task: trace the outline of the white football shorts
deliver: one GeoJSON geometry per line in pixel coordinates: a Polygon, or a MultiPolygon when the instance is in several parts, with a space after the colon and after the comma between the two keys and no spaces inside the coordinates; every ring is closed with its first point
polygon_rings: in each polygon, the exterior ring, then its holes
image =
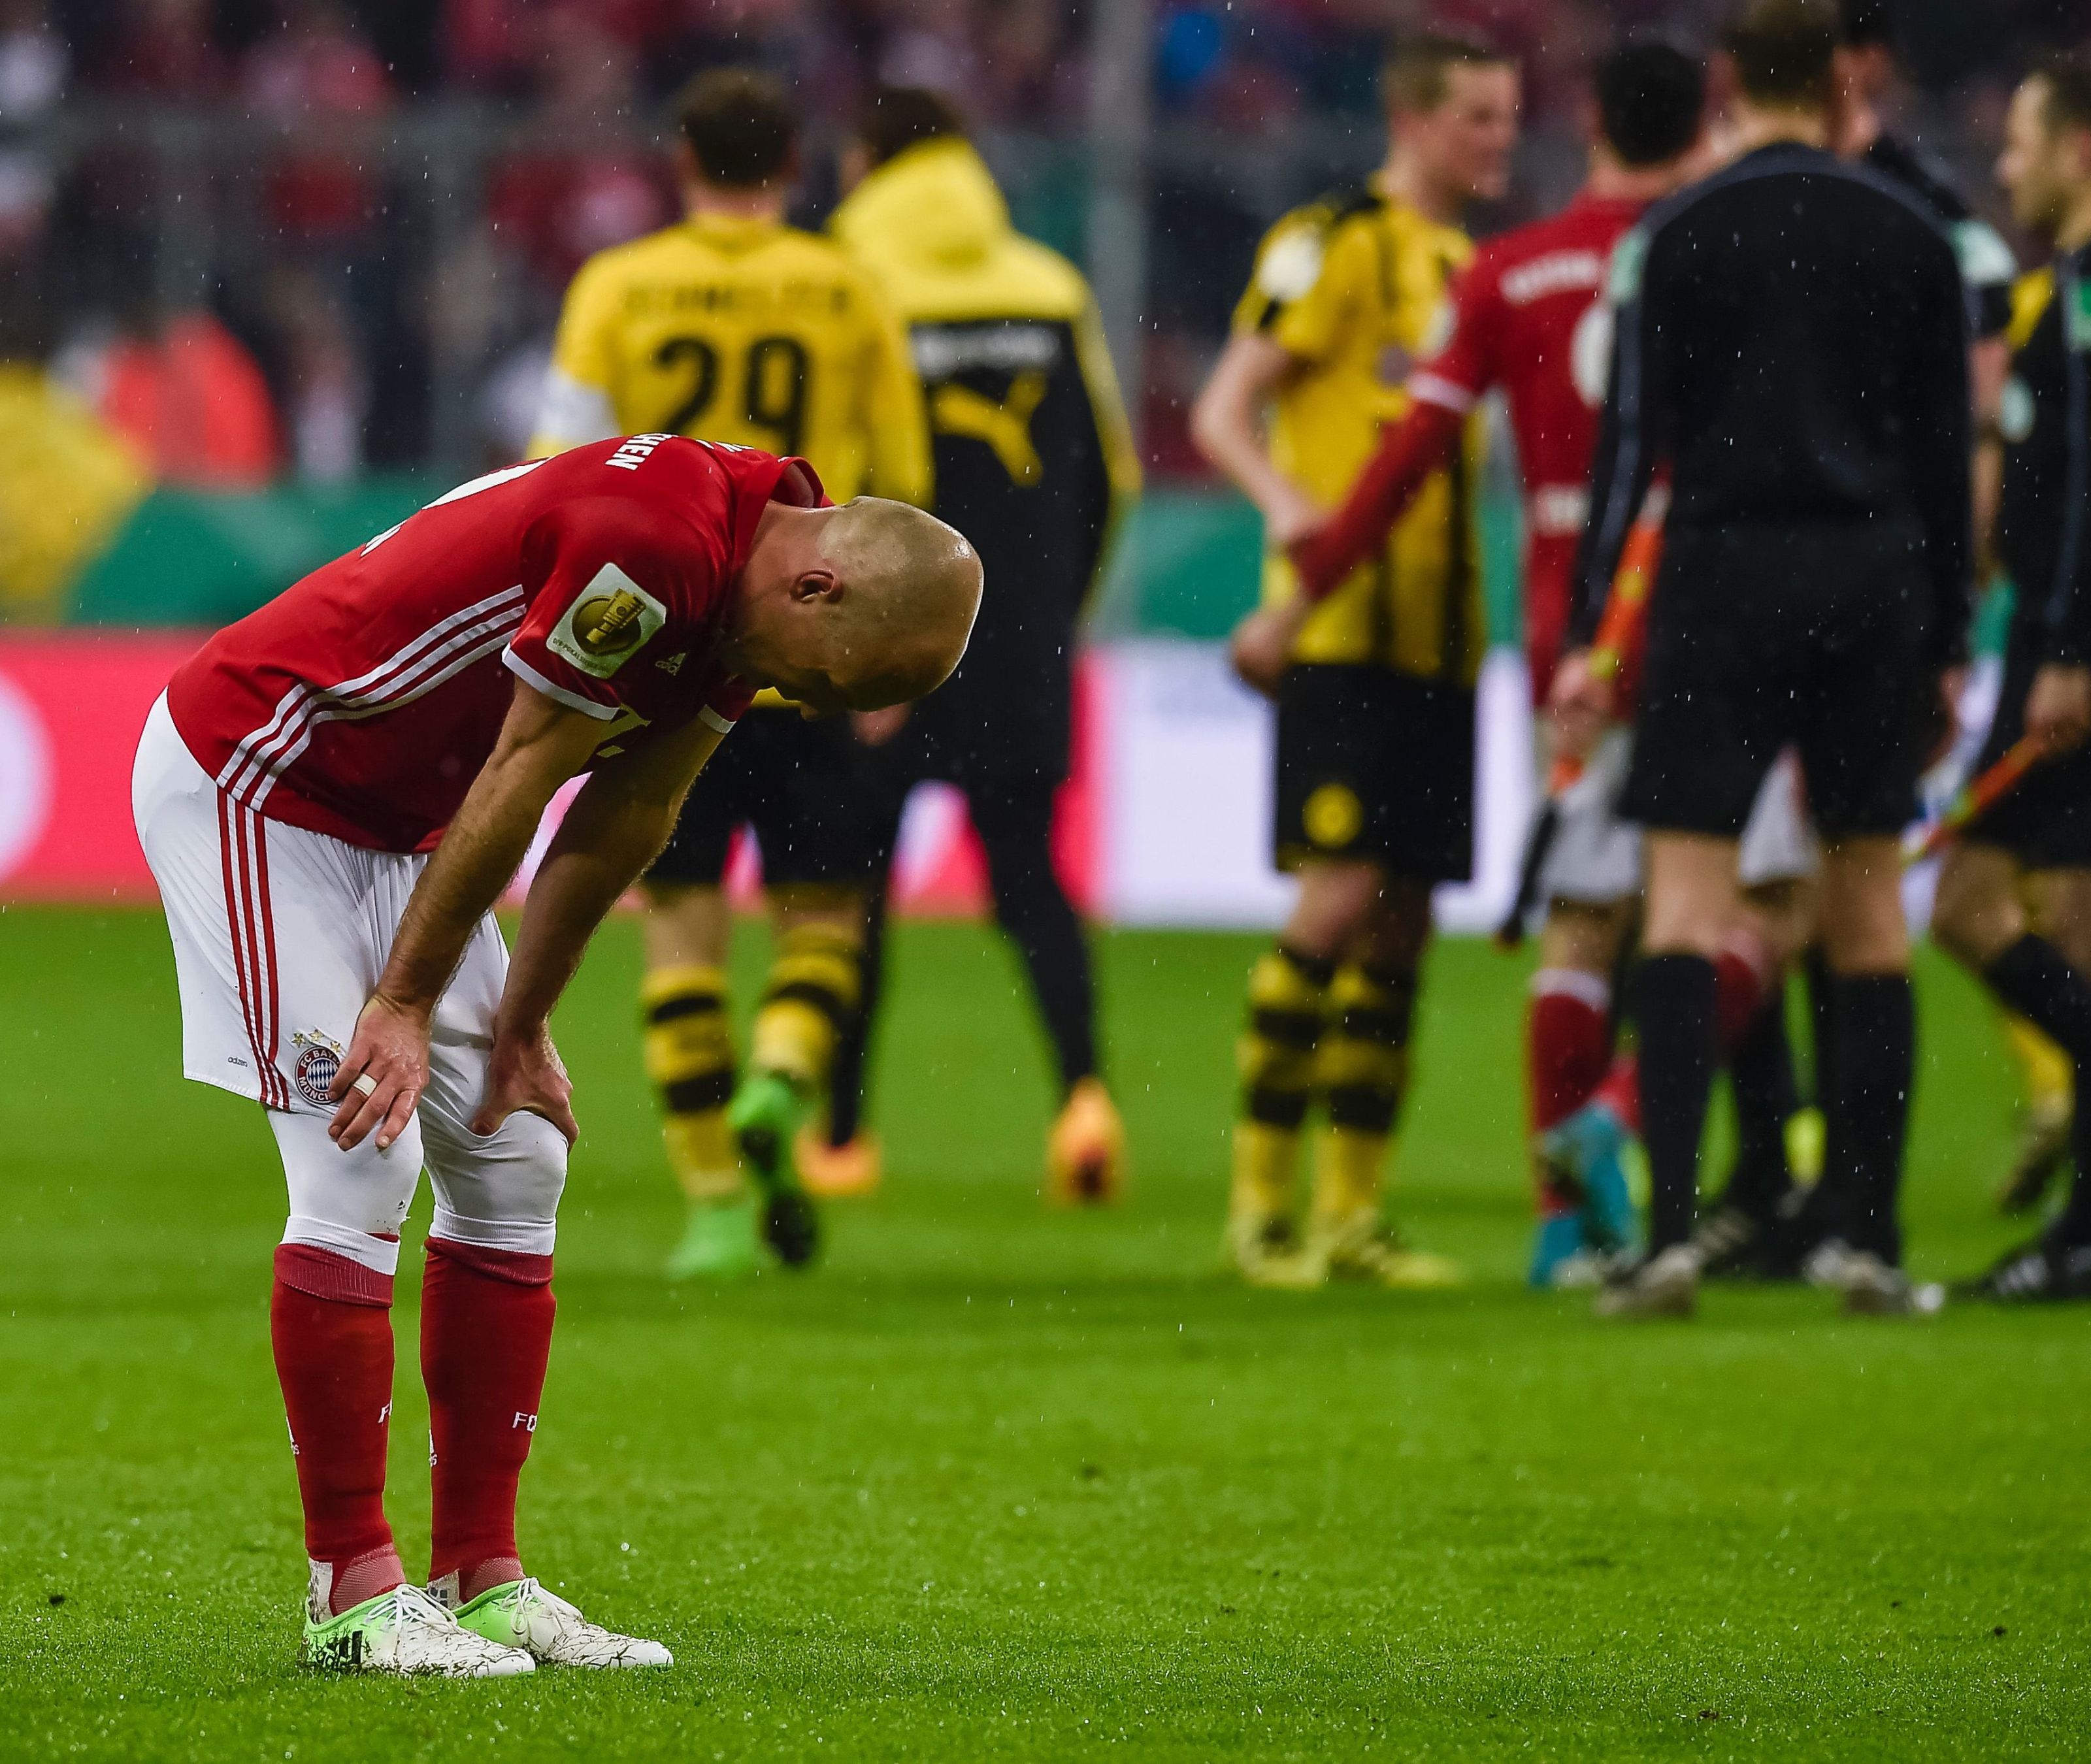
{"type": "Polygon", "coordinates": [[[481,921],[432,1018],[429,1082],[414,1121],[385,1154],[369,1139],[344,1154],[324,1134],[338,1105],[326,1095],[381,971],[425,857],[373,851],[257,815],[228,798],[193,758],[175,728],[163,696],[149,713],[134,766],[133,809],[139,837],[161,892],[175,959],[187,1076],[264,1104],[284,1158],[292,1216],[284,1241],[310,1243],[390,1272],[398,1246],[382,1242],[406,1215],[425,1162],[438,1192],[435,1234],[494,1250],[548,1256],[567,1151],[563,1134],[536,1115],[515,1114],[489,1137],[469,1132],[485,1090],[494,1017],[507,975],[507,951],[492,914],[481,921]]]}
{"type": "MultiPolygon", "coordinates": [[[[1632,763],[1632,735],[1630,729],[1618,726],[1604,735],[1580,778],[1563,794],[1558,831],[1541,879],[1542,898],[1576,905],[1608,906],[1636,897],[1643,887],[1641,829],[1619,818],[1616,808],[1632,763]]],[[[1811,877],[1819,866],[1819,846],[1809,815],[1797,753],[1790,748],[1781,752],[1764,777],[1740,841],[1738,876],[1744,888],[1811,877]]]]}

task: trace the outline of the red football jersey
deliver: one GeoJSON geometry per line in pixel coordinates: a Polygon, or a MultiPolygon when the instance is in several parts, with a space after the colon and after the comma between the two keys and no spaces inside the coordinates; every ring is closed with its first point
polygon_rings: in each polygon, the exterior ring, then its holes
{"type": "Polygon", "coordinates": [[[1409,380],[1411,395],[1463,415],[1495,385],[1506,389],[1525,490],[1527,641],[1535,694],[1543,699],[1564,639],[1574,562],[1588,508],[1588,488],[1612,351],[1610,313],[1602,298],[1614,247],[1645,211],[1642,204],[1595,199],[1584,193],[1554,216],[1484,243],[1453,290],[1454,324],[1444,348],[1409,380]]]}
{"type": "Polygon", "coordinates": [[[713,660],[724,612],[767,504],[819,506],[826,499],[808,465],[747,449],[649,434],[601,442],[491,474],[458,488],[216,635],[171,680],[169,710],[190,751],[229,794],[264,815],[369,848],[403,853],[431,847],[494,749],[519,678],[562,703],[604,722],[602,753],[698,716],[724,733],[744,710],[752,693],[713,660]]]}

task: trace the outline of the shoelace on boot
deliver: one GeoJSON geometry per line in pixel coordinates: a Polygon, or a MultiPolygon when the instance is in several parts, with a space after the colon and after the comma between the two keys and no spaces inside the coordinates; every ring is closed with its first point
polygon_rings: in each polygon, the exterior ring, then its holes
{"type": "Polygon", "coordinates": [[[591,1628],[576,1607],[547,1590],[535,1577],[526,1577],[495,1603],[497,1607],[508,1613],[513,1618],[521,1616],[528,1607],[534,1603],[545,1608],[557,1616],[582,1628],[591,1628]]]}
{"type": "Polygon", "coordinates": [[[403,1582],[392,1592],[390,1616],[399,1627],[416,1624],[446,1630],[456,1630],[459,1627],[451,1612],[417,1585],[403,1582]]]}

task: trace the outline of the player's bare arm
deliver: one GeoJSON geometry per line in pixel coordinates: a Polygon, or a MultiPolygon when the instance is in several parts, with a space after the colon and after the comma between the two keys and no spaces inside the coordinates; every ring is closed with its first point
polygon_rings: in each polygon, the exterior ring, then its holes
{"type": "MultiPolygon", "coordinates": [[[[1262,515],[1270,543],[1283,549],[1313,529],[1324,517],[1317,503],[1272,463],[1264,440],[1263,421],[1265,403],[1295,368],[1293,358],[1282,346],[1260,334],[1240,334],[1230,339],[1192,414],[1192,434],[1201,451],[1246,495],[1262,515]]],[[[1300,625],[1313,608],[1302,598],[1282,605],[1257,609],[1237,626],[1231,651],[1235,672],[1252,687],[1267,695],[1274,692],[1300,625]]]]}
{"type": "Polygon", "coordinates": [[[341,1104],[329,1130],[338,1145],[349,1151],[375,1130],[379,1148],[387,1147],[404,1128],[427,1084],[430,1016],[474,929],[515,872],[555,791],[589,763],[604,725],[519,682],[498,742],[415,887],[382,974],[360,1020],[330,1095],[341,1104]]]}
{"type": "Polygon", "coordinates": [[[1264,438],[1264,415],[1269,399],[1295,368],[1294,357],[1279,344],[1262,335],[1244,333],[1231,338],[1192,411],[1192,437],[1202,454],[1249,499],[1264,518],[1270,543],[1282,549],[1317,523],[1322,513],[1313,497],[1274,466],[1264,438]]]}
{"type": "Polygon", "coordinates": [[[1406,513],[1423,484],[1455,456],[1460,444],[1464,416],[1441,404],[1419,400],[1399,424],[1385,430],[1377,451],[1354,482],[1341,509],[1333,514],[1314,513],[1308,526],[1285,542],[1300,581],[1299,593],[1287,603],[1256,609],[1237,624],[1232,637],[1231,657],[1236,673],[1248,685],[1267,695],[1274,692],[1295,640],[1314,607],[1386,541],[1387,535],[1406,513]]]}
{"type": "Polygon", "coordinates": [[[673,734],[598,764],[567,811],[531,884],[494,1026],[494,1043],[485,1098],[472,1125],[473,1132],[489,1135],[519,1108],[544,1115],[573,1141],[577,1131],[569,1104],[570,1086],[549,1033],[549,1016],[569,982],[596,927],[666,844],[688,787],[725,738],[701,722],[694,721],[673,734]]]}

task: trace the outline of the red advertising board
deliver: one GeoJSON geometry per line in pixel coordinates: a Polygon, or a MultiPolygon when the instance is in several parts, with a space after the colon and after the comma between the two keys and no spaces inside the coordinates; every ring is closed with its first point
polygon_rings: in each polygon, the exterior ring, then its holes
{"type": "Polygon", "coordinates": [[[0,639],[0,893],[11,898],[139,901],[153,898],[153,884],[133,831],[130,794],[132,759],[147,714],[172,673],[200,642],[200,633],[182,631],[119,635],[61,631],[0,639]]]}

